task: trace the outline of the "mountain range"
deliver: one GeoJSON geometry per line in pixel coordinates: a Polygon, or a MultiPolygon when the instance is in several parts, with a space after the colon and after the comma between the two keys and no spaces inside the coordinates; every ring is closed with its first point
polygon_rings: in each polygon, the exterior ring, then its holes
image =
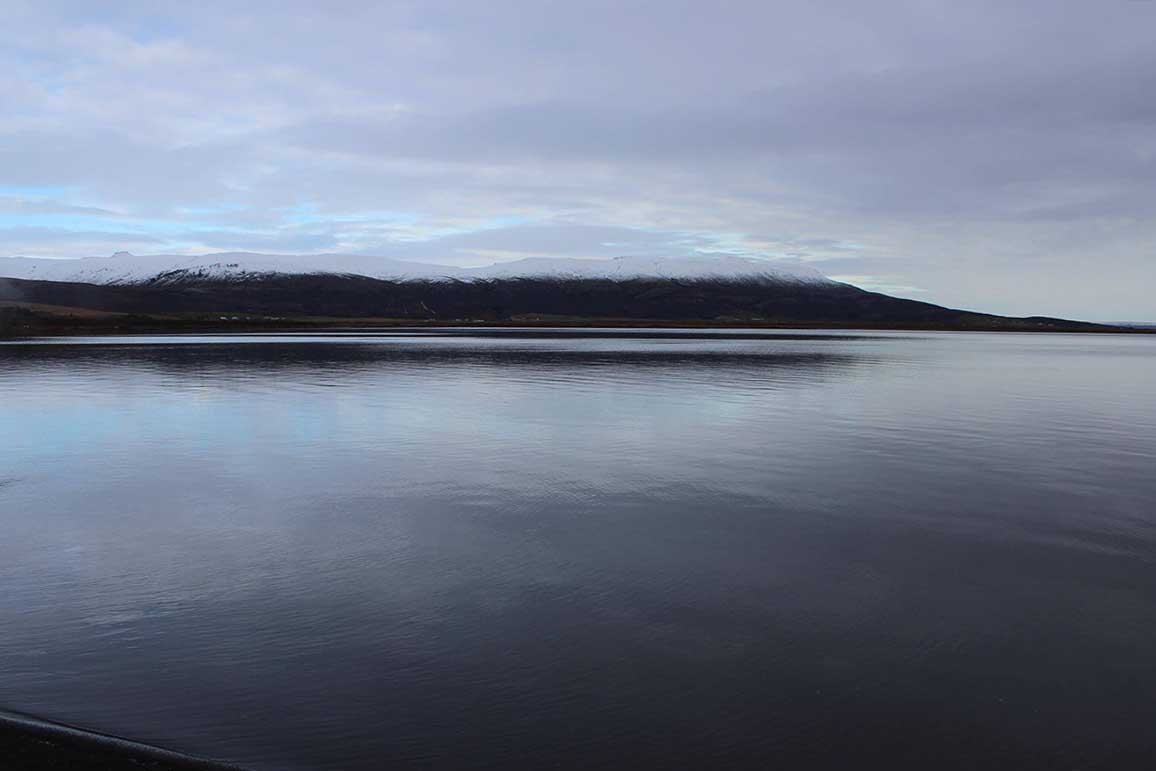
{"type": "Polygon", "coordinates": [[[79,259],[53,259],[18,257],[0,258],[0,277],[102,284],[138,284],[178,278],[227,280],[272,274],[299,275],[352,275],[383,279],[452,279],[463,280],[537,276],[596,278],[633,278],[646,276],[673,278],[734,277],[771,279],[787,282],[829,282],[821,273],[805,266],[730,256],[689,257],[675,258],[625,257],[608,260],[534,257],[470,268],[398,260],[386,257],[343,254],[299,255],[274,255],[244,252],[230,252],[201,255],[134,255],[125,251],[106,257],[90,257],[79,259]]]}
{"type": "Polygon", "coordinates": [[[1006,331],[1127,331],[1119,327],[1044,317],[1015,318],[955,309],[869,291],[828,278],[805,266],[728,256],[683,258],[622,257],[611,260],[530,258],[472,269],[359,255],[269,255],[235,251],[197,256],[118,254],[73,260],[14,257],[0,259],[0,325],[9,334],[30,331],[216,328],[258,327],[350,323],[430,324],[485,323],[842,327],[1006,331]]]}

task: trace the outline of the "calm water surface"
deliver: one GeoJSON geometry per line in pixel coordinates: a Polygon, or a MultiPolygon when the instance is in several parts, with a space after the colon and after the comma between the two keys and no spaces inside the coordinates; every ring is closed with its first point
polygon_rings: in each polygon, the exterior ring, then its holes
{"type": "Polygon", "coordinates": [[[500,768],[1152,768],[1156,748],[1156,337],[894,333],[460,332],[254,336],[74,338],[0,344],[0,705],[257,769],[500,768]]]}

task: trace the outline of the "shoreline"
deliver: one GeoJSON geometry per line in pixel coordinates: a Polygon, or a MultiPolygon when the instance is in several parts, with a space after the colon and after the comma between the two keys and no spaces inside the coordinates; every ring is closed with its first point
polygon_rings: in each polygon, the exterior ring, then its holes
{"type": "Polygon", "coordinates": [[[1119,326],[1104,324],[1052,325],[1042,327],[1038,324],[977,326],[961,326],[941,324],[870,324],[779,322],[737,319],[645,319],[633,318],[519,317],[507,319],[426,319],[337,317],[253,318],[235,317],[221,319],[166,317],[126,315],[81,316],[37,315],[35,319],[0,331],[0,339],[11,339],[87,335],[255,333],[268,332],[318,332],[354,329],[525,329],[546,328],[573,329],[720,329],[777,330],[1018,333],[1049,334],[1105,334],[1156,335],[1156,328],[1119,326]]]}
{"type": "Polygon", "coordinates": [[[46,771],[62,769],[154,769],[162,771],[245,771],[241,767],[72,726],[18,712],[3,710],[0,714],[0,751],[4,768],[22,771],[46,771]]]}

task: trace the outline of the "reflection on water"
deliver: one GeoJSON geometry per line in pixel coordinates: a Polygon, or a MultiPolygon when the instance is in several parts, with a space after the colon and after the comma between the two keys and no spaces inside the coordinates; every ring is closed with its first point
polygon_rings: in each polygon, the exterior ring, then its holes
{"type": "Polygon", "coordinates": [[[489,330],[350,332],[325,335],[62,339],[0,346],[0,705],[262,769],[422,767],[789,767],[885,763],[901,768],[1139,768],[1156,750],[1148,725],[1156,700],[1156,565],[1156,339],[1129,336],[489,330]]]}

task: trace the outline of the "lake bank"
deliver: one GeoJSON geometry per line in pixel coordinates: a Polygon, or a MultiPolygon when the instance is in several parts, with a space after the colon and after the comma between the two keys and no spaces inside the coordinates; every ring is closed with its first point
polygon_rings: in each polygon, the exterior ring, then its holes
{"type": "Polygon", "coordinates": [[[64,768],[77,770],[96,769],[111,771],[118,769],[150,769],[154,771],[242,771],[239,767],[199,758],[148,745],[69,726],[18,713],[0,712],[0,751],[4,758],[4,768],[16,771],[56,771],[64,768]]]}
{"type": "Polygon", "coordinates": [[[72,335],[167,334],[203,334],[265,332],[326,331],[352,328],[396,329],[401,328],[427,329],[450,328],[550,328],[717,329],[804,330],[943,331],[1120,334],[1156,334],[1156,328],[1131,327],[1110,325],[1057,323],[1050,326],[1030,324],[993,329],[962,329],[942,324],[897,324],[883,323],[850,325],[835,323],[795,323],[737,319],[681,320],[622,318],[595,318],[537,315],[518,316],[505,320],[483,319],[429,319],[362,317],[266,317],[239,315],[156,315],[122,314],[66,308],[48,308],[16,303],[2,303],[0,307],[0,338],[72,335]]]}

